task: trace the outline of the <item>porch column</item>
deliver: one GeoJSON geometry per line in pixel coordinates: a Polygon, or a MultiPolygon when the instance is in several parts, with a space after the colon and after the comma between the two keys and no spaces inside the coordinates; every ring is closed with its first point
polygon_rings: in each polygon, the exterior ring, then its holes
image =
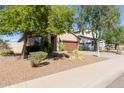
{"type": "Polygon", "coordinates": [[[48,34],[48,41],[51,45],[51,36],[52,35],[48,34]]]}
{"type": "Polygon", "coordinates": [[[56,45],[57,43],[56,47],[56,51],[59,51],[59,35],[57,35],[57,41],[56,45]]]}

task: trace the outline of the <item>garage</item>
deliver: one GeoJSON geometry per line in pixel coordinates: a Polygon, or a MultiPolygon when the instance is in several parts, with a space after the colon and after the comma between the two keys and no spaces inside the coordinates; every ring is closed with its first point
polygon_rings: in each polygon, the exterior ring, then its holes
{"type": "Polygon", "coordinates": [[[67,33],[59,36],[60,38],[59,37],[60,41],[61,42],[64,44],[64,51],[72,51],[78,48],[79,42],[79,38],[75,35],[72,33],[67,33]]]}

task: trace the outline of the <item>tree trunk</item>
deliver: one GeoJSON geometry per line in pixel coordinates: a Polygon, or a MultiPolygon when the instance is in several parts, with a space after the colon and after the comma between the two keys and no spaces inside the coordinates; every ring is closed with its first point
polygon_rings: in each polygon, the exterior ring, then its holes
{"type": "Polygon", "coordinates": [[[94,51],[97,51],[97,40],[94,39],[94,51]]]}
{"type": "Polygon", "coordinates": [[[27,35],[25,33],[23,39],[24,39],[24,43],[22,53],[21,58],[25,59],[26,57],[26,49],[27,39],[27,35]]]}
{"type": "Polygon", "coordinates": [[[46,43],[48,40],[48,36],[44,35],[43,37],[42,35],[42,51],[46,51],[44,52],[48,51],[46,50],[47,46],[46,43]]]}
{"type": "Polygon", "coordinates": [[[120,52],[120,48],[118,43],[116,46],[117,53],[119,54],[120,52]]]}
{"type": "Polygon", "coordinates": [[[117,42],[115,45],[115,51],[117,48],[117,42]]]}
{"type": "Polygon", "coordinates": [[[97,57],[99,57],[99,40],[97,40],[97,57]]]}

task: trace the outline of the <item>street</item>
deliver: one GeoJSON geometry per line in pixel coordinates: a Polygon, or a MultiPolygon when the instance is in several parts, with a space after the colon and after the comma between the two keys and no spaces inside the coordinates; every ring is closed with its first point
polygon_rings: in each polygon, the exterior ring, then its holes
{"type": "Polygon", "coordinates": [[[124,88],[124,74],[123,74],[119,77],[109,85],[108,84],[107,88],[124,88]]]}

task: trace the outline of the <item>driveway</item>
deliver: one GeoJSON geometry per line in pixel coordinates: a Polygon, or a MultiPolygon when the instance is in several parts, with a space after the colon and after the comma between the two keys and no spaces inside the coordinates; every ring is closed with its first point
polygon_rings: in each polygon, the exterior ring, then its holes
{"type": "MultiPolygon", "coordinates": [[[[32,87],[41,88],[80,88],[78,87],[83,88],[103,87],[101,88],[106,87],[121,75],[124,71],[124,56],[122,55],[118,55],[110,53],[100,53],[101,58],[102,57],[106,57],[110,59],[104,61],[88,65],[76,68],[61,72],[47,76],[43,77],[28,81],[20,83],[15,85],[9,86],[7,87],[21,87],[34,88],[32,87]]],[[[84,54],[95,55],[95,52],[83,52],[84,54]]]]}
{"type": "MultiPolygon", "coordinates": [[[[110,59],[115,58],[117,58],[121,56],[124,56],[124,55],[121,55],[113,53],[105,52],[100,52],[99,56],[100,54],[100,57],[105,57],[110,59]]],[[[87,51],[79,51],[83,54],[89,55],[93,55],[97,56],[97,52],[87,51]]]]}

